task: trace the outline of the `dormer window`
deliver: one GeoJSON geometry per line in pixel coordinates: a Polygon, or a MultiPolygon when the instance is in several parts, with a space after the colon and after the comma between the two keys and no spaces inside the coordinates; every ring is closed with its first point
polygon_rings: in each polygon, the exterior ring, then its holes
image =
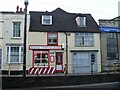
{"type": "Polygon", "coordinates": [[[52,25],[52,16],[50,15],[42,15],[42,25],[52,25]]]}
{"type": "Polygon", "coordinates": [[[76,21],[78,26],[81,27],[86,27],[86,17],[78,17],[80,16],[76,17],[76,21]]]}

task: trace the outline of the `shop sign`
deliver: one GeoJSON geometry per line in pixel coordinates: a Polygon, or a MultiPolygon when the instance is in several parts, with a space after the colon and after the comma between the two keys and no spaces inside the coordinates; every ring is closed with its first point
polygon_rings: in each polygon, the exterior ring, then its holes
{"type": "Polygon", "coordinates": [[[45,46],[35,45],[31,45],[30,44],[29,49],[38,49],[47,50],[49,49],[52,50],[50,49],[55,50],[59,50],[63,48],[60,46],[45,46]]]}
{"type": "Polygon", "coordinates": [[[101,32],[114,32],[117,33],[115,32],[120,32],[120,28],[117,27],[113,27],[101,26],[100,29],[101,32]]]}

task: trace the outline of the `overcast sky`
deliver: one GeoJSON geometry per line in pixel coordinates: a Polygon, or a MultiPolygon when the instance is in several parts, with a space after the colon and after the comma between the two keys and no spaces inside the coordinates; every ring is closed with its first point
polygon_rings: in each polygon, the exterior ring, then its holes
{"type": "MultiPolygon", "coordinates": [[[[77,13],[90,13],[97,22],[99,18],[100,19],[110,19],[114,18],[118,16],[118,3],[120,0],[29,0],[28,11],[52,11],[56,9],[58,7],[59,7],[68,12],[77,13]]],[[[0,11],[16,11],[16,6],[19,5],[19,7],[25,8],[24,7],[24,0],[0,0],[0,11]]]]}

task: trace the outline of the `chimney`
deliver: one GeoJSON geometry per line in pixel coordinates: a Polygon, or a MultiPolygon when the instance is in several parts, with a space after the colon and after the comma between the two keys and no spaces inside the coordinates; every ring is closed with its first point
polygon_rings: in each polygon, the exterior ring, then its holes
{"type": "Polygon", "coordinates": [[[22,13],[23,12],[21,7],[20,9],[20,13],[22,13]]]}
{"type": "Polygon", "coordinates": [[[16,11],[17,12],[19,12],[19,6],[17,6],[16,11]]]}

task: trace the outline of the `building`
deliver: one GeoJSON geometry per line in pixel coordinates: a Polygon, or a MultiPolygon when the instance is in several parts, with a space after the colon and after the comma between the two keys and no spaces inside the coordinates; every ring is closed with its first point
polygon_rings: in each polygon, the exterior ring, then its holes
{"type": "Polygon", "coordinates": [[[120,0],[118,3],[118,16],[120,16],[120,0]]]}
{"type": "Polygon", "coordinates": [[[46,11],[47,12],[30,11],[30,26],[28,34],[27,57],[27,64],[28,74],[45,74],[64,73],[89,73],[93,72],[96,73],[101,72],[101,60],[100,41],[100,34],[99,27],[95,21],[91,14],[71,13],[69,13],[65,11],[60,8],[58,8],[55,10],[50,12],[46,11]]]}
{"type": "MultiPolygon", "coordinates": [[[[19,12],[19,7],[17,7],[17,11],[15,12],[0,12],[0,63],[1,69],[3,72],[4,73],[10,71],[12,72],[10,73],[13,73],[18,74],[15,71],[21,72],[22,74],[23,67],[22,69],[23,65],[23,46],[24,24],[24,13],[21,8],[19,12]]],[[[28,20],[29,22],[29,17],[28,20]]]]}
{"type": "Polygon", "coordinates": [[[116,64],[116,65],[120,63],[120,51],[119,53],[120,49],[120,41],[119,43],[120,37],[120,33],[119,35],[120,31],[120,22],[119,24],[120,17],[115,17],[117,18],[109,19],[100,19],[99,22],[101,33],[101,48],[102,68],[103,71],[114,70],[114,64],[116,64]]]}

